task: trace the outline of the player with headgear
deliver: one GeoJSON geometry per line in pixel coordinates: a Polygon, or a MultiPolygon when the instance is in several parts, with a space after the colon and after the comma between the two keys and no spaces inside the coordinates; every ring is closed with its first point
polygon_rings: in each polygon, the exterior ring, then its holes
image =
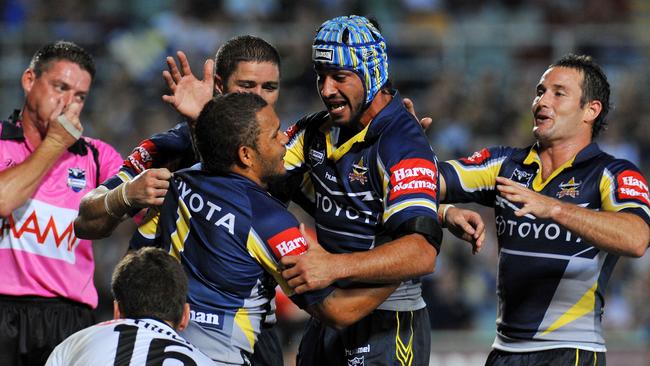
{"type": "Polygon", "coordinates": [[[298,293],[334,282],[339,287],[355,286],[361,282],[402,281],[401,286],[381,305],[365,318],[343,330],[335,330],[311,318],[299,350],[298,365],[392,365],[396,364],[428,365],[430,350],[430,333],[428,316],[418,278],[433,271],[442,236],[437,213],[438,182],[437,161],[418,122],[404,107],[401,96],[390,86],[386,42],[377,27],[365,17],[355,15],[334,18],[323,23],[317,33],[312,47],[313,63],[317,76],[317,88],[327,110],[305,117],[289,130],[289,141],[285,164],[290,175],[300,177],[301,189],[290,193],[315,217],[319,242],[331,253],[347,253],[335,257],[328,253],[307,251],[304,255],[283,258],[282,262],[287,268],[282,274],[298,293]]]}

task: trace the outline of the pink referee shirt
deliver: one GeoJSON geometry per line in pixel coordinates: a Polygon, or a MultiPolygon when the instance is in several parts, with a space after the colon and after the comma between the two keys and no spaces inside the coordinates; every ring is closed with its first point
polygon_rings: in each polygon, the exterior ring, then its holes
{"type": "MultiPolygon", "coordinates": [[[[66,151],[45,176],[34,194],[20,207],[13,211],[9,217],[0,218],[0,294],[18,296],[62,297],[94,307],[98,306],[97,292],[93,283],[94,263],[91,241],[77,238],[74,233],[73,222],[77,215],[81,198],[105,179],[117,173],[123,161],[118,152],[108,144],[99,140],[82,137],[98,151],[99,170],[99,183],[96,175],[97,167],[90,147],[85,156],[66,151]]],[[[34,149],[22,135],[22,129],[11,123],[3,122],[0,128],[0,172],[25,161],[34,149]]]]}

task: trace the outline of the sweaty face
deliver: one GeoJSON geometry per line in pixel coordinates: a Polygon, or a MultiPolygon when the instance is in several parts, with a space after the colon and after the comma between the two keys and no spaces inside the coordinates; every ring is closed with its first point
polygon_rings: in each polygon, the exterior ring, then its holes
{"type": "Polygon", "coordinates": [[[259,125],[259,134],[256,141],[257,145],[256,153],[255,166],[256,172],[261,181],[267,183],[277,177],[285,174],[284,157],[286,150],[285,146],[288,141],[288,137],[284,132],[280,130],[280,121],[272,106],[266,106],[256,114],[259,125]]]}
{"type": "Polygon", "coordinates": [[[55,112],[59,113],[66,106],[73,102],[79,103],[83,108],[92,80],[90,73],[80,68],[79,64],[64,60],[51,61],[48,68],[41,73],[39,78],[31,68],[23,73],[22,83],[26,98],[24,113],[29,115],[30,119],[42,134],[46,134],[49,118],[55,112]]]}
{"type": "Polygon", "coordinates": [[[364,88],[361,80],[357,74],[351,71],[345,70],[317,70],[317,87],[322,100],[330,114],[332,121],[338,125],[347,125],[358,120],[362,112],[365,96],[364,88]]]}
{"type": "Polygon", "coordinates": [[[224,86],[224,92],[244,92],[259,94],[269,105],[274,106],[277,101],[279,94],[280,75],[278,65],[270,62],[259,62],[241,61],[237,66],[235,70],[230,76],[224,86]]]}
{"type": "Polygon", "coordinates": [[[591,126],[584,122],[587,103],[582,108],[579,103],[582,96],[583,75],[581,71],[575,69],[563,67],[552,67],[543,74],[537,87],[536,96],[532,104],[532,111],[534,118],[533,133],[540,143],[545,144],[561,140],[566,140],[584,133],[591,133],[591,126]]]}

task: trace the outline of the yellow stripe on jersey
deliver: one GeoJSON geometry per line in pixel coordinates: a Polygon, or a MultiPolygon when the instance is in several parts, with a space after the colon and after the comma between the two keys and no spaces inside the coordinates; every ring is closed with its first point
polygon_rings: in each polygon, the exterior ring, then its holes
{"type": "Polygon", "coordinates": [[[542,166],[541,161],[536,151],[533,147],[529,152],[525,160],[524,159],[524,164],[529,165],[536,163],[539,169],[533,180],[532,185],[533,190],[539,192],[554,178],[558,175],[564,170],[572,166],[575,156],[565,163],[559,167],[548,177],[544,181],[542,178],[542,166]]]}
{"type": "Polygon", "coordinates": [[[152,208],[147,213],[144,219],[142,224],[138,227],[138,231],[140,235],[141,235],[145,238],[150,240],[154,239],[156,234],[160,215],[158,211],[152,208]]]}
{"type": "Polygon", "coordinates": [[[170,238],[172,244],[170,250],[170,254],[177,259],[180,260],[180,254],[184,249],[185,242],[189,233],[189,225],[191,218],[191,214],[186,206],[183,201],[179,199],[179,203],[177,211],[178,218],[176,221],[176,230],[172,233],[170,238]]]}
{"type": "Polygon", "coordinates": [[[400,336],[400,323],[399,312],[395,311],[396,317],[397,325],[395,341],[396,341],[396,359],[400,362],[401,366],[411,366],[414,357],[413,352],[413,339],[414,335],[413,328],[413,318],[414,316],[412,311],[410,311],[411,318],[410,325],[410,335],[409,339],[408,344],[404,344],[400,336]]]}
{"type": "Polygon", "coordinates": [[[130,175],[125,172],[120,170],[120,171],[115,175],[123,181],[121,182],[127,182],[133,179],[130,175]]]}
{"type": "Polygon", "coordinates": [[[395,214],[407,208],[418,206],[430,209],[437,214],[437,209],[435,203],[429,200],[423,199],[413,199],[409,200],[402,201],[385,209],[382,217],[383,223],[387,222],[390,217],[395,214]]]}
{"type": "Polygon", "coordinates": [[[617,212],[629,208],[643,209],[647,215],[650,216],[650,210],[647,206],[634,202],[625,202],[617,203],[615,196],[616,192],[614,178],[610,172],[606,169],[605,169],[599,185],[601,201],[601,207],[603,211],[617,212]]]}
{"type": "Polygon", "coordinates": [[[290,171],[294,169],[303,165],[305,161],[304,150],[304,138],[305,130],[303,130],[298,133],[298,136],[293,137],[291,142],[286,146],[286,153],[284,157],[284,164],[286,169],[290,171]]]}
{"type": "Polygon", "coordinates": [[[365,128],[336,149],[334,149],[330,136],[329,131],[326,135],[327,156],[329,160],[337,161],[349,151],[355,143],[363,142],[365,140],[365,136],[367,132],[369,127],[372,123],[371,121],[365,128]]]}
{"type": "Polygon", "coordinates": [[[256,232],[251,227],[247,240],[247,249],[249,253],[267,272],[271,274],[287,296],[292,296],[294,292],[281,275],[280,271],[278,269],[278,263],[273,254],[268,251],[268,249],[256,232]]]}
{"type": "Polygon", "coordinates": [[[564,326],[593,311],[595,306],[595,292],[598,286],[597,282],[582,296],[582,298],[545,330],[542,334],[542,336],[552,332],[564,326]]]}
{"type": "Polygon", "coordinates": [[[467,192],[471,192],[487,190],[493,190],[496,184],[496,179],[504,159],[500,159],[490,163],[486,166],[466,166],[457,161],[446,161],[451,164],[458,175],[463,191],[467,192]]]}
{"type": "Polygon", "coordinates": [[[254,349],[255,339],[255,333],[246,309],[241,307],[237,312],[234,319],[235,324],[239,327],[248,340],[250,346],[249,350],[251,351],[254,349]]]}

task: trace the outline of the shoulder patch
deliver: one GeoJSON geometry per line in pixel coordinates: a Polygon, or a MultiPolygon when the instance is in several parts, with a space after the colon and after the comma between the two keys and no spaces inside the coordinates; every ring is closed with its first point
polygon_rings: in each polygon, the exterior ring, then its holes
{"type": "Polygon", "coordinates": [[[650,200],[647,182],[643,176],[639,172],[632,170],[625,170],[617,175],[617,199],[634,199],[639,200],[650,206],[650,200]]]}
{"type": "Polygon", "coordinates": [[[436,198],[437,186],[437,168],[435,164],[429,160],[416,158],[412,158],[401,161],[390,169],[391,172],[390,181],[392,188],[388,199],[394,199],[404,194],[422,193],[426,193],[436,198]]]}
{"type": "Polygon", "coordinates": [[[299,255],[307,251],[308,246],[305,238],[304,238],[297,227],[291,227],[277,234],[269,239],[268,242],[277,259],[291,255],[299,255]]]}
{"type": "Polygon", "coordinates": [[[460,161],[468,165],[479,165],[481,164],[491,156],[491,155],[490,151],[486,148],[482,149],[482,150],[475,152],[470,156],[469,157],[461,158],[460,161]]]}

